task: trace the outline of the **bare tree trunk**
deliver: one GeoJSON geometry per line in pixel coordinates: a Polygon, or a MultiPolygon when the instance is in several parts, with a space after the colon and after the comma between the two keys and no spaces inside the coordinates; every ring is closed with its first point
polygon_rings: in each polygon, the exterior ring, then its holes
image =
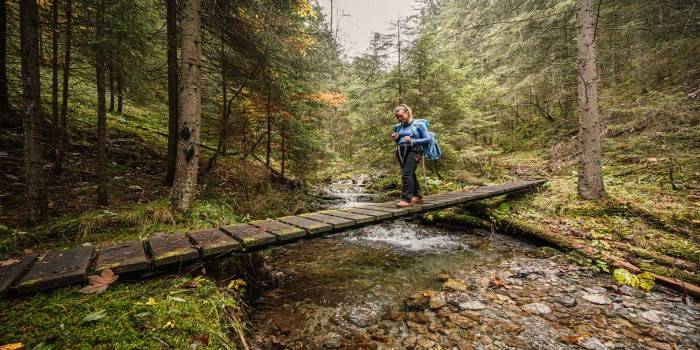
{"type": "Polygon", "coordinates": [[[51,154],[55,160],[56,157],[56,151],[58,144],[57,140],[58,136],[59,113],[58,108],[58,38],[59,34],[58,25],[58,0],[53,0],[52,3],[52,59],[51,63],[52,69],[52,122],[50,135],[51,139],[49,143],[52,148],[51,154]]]}
{"type": "Polygon", "coordinates": [[[24,111],[24,157],[27,187],[27,195],[29,214],[29,221],[36,221],[45,216],[48,208],[47,197],[43,167],[41,134],[42,128],[39,67],[39,14],[36,0],[20,0],[21,74],[22,78],[24,111]]]}
{"type": "Polygon", "coordinates": [[[0,126],[2,126],[9,113],[9,103],[8,86],[6,60],[7,51],[6,47],[7,43],[7,24],[6,1],[2,1],[0,4],[0,126]]]}
{"type": "Polygon", "coordinates": [[[179,135],[175,176],[172,192],[172,205],[174,210],[179,213],[183,213],[187,211],[192,201],[196,188],[199,155],[198,150],[201,116],[201,21],[200,14],[201,4],[200,0],[186,0],[182,15],[182,30],[180,42],[181,52],[181,58],[179,106],[180,115],[179,126],[179,135]]]}
{"type": "Polygon", "coordinates": [[[281,174],[283,180],[285,177],[285,171],[286,149],[286,121],[283,117],[281,120],[281,137],[282,141],[281,150],[281,174]]]}
{"type": "Polygon", "coordinates": [[[123,73],[120,71],[117,76],[117,113],[122,116],[123,110],[123,73]]]}
{"type": "Polygon", "coordinates": [[[172,186],[174,179],[176,164],[178,137],[178,73],[177,50],[177,0],[166,0],[167,44],[168,80],[168,108],[169,112],[168,131],[168,144],[167,165],[165,182],[167,186],[172,186]]]}
{"type": "Polygon", "coordinates": [[[267,136],[266,159],[266,165],[269,170],[270,167],[271,144],[271,134],[272,136],[271,129],[271,95],[270,84],[268,81],[267,92],[267,136]]]}
{"type": "Polygon", "coordinates": [[[106,165],[107,167],[106,142],[106,120],[105,75],[105,62],[104,46],[101,42],[103,38],[104,28],[104,0],[97,0],[96,33],[96,41],[98,44],[96,50],[96,73],[97,95],[97,160],[98,164],[97,175],[97,203],[100,205],[108,205],[106,165]]]}
{"type": "Polygon", "coordinates": [[[109,70],[109,81],[110,99],[109,112],[114,112],[115,102],[115,96],[114,77],[114,73],[113,62],[111,62],[111,58],[110,57],[109,70]]]}
{"type": "Polygon", "coordinates": [[[222,87],[222,110],[221,131],[220,138],[222,154],[223,152],[224,156],[227,152],[227,147],[228,129],[229,110],[227,96],[227,88],[225,60],[224,43],[224,37],[222,32],[220,59],[221,61],[222,87]]]}
{"type": "Polygon", "coordinates": [[[602,169],[600,131],[601,127],[598,114],[596,57],[595,48],[595,19],[592,10],[592,0],[578,0],[578,50],[579,54],[578,63],[579,128],[579,145],[580,151],[578,167],[578,193],[581,198],[588,199],[598,199],[604,195],[604,187],[602,175],[602,169]]]}
{"type": "Polygon", "coordinates": [[[72,0],[66,0],[65,4],[66,18],[65,41],[64,45],[65,47],[63,68],[62,97],[60,121],[59,129],[61,134],[59,140],[58,153],[56,159],[56,168],[57,172],[61,171],[66,148],[68,143],[67,121],[68,107],[69,83],[71,59],[72,22],[72,0]]]}

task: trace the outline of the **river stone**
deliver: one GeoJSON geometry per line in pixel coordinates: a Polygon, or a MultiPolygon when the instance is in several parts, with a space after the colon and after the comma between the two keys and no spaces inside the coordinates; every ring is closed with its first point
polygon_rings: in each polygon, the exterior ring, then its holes
{"type": "Polygon", "coordinates": [[[442,295],[438,295],[432,298],[431,298],[429,302],[429,306],[430,308],[435,310],[440,309],[446,306],[446,302],[443,296],[442,295]]]}
{"type": "Polygon", "coordinates": [[[577,302],[575,297],[570,295],[563,295],[557,299],[558,303],[567,307],[571,307],[576,306],[577,302]]]}
{"type": "Polygon", "coordinates": [[[602,305],[606,305],[611,303],[611,300],[607,297],[601,294],[584,294],[583,293],[582,298],[592,303],[602,305]]]}
{"type": "Polygon", "coordinates": [[[594,337],[589,337],[591,338],[588,338],[580,344],[583,347],[590,350],[607,350],[608,348],[598,339],[594,337]]]}
{"type": "Polygon", "coordinates": [[[443,283],[442,288],[446,290],[463,291],[467,291],[467,286],[465,282],[462,280],[449,278],[443,283]]]}
{"type": "Polygon", "coordinates": [[[479,301],[466,301],[468,302],[459,303],[459,308],[465,310],[482,310],[486,308],[485,304],[479,301]]]}
{"type": "Polygon", "coordinates": [[[333,349],[342,347],[341,346],[341,336],[338,334],[333,332],[329,332],[326,336],[323,341],[323,347],[329,349],[333,348],[333,349]]]}
{"type": "Polygon", "coordinates": [[[550,307],[545,304],[541,303],[531,303],[529,304],[523,305],[522,308],[527,311],[534,314],[547,314],[551,313],[551,311],[550,307]]]}

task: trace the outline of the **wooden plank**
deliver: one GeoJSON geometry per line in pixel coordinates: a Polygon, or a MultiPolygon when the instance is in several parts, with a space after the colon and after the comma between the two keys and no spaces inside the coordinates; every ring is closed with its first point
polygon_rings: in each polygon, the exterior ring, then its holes
{"type": "Polygon", "coordinates": [[[266,220],[258,220],[249,223],[252,225],[258,227],[276,236],[278,241],[284,241],[302,237],[306,236],[306,230],[289,225],[276,220],[268,219],[266,220]]]}
{"type": "Polygon", "coordinates": [[[295,226],[299,227],[305,230],[309,234],[317,234],[327,232],[333,230],[334,226],[331,224],[329,224],[312,219],[299,216],[284,216],[286,217],[277,218],[276,220],[295,226]]]}
{"type": "Polygon", "coordinates": [[[391,213],[382,211],[367,209],[357,208],[353,207],[350,207],[346,208],[341,208],[337,210],[351,212],[353,213],[371,216],[377,217],[375,218],[379,219],[384,219],[389,218],[393,216],[391,213]]]}
{"type": "Polygon", "coordinates": [[[201,258],[208,258],[214,256],[223,255],[242,250],[242,246],[238,241],[216,228],[208,229],[190,232],[188,234],[189,238],[195,243],[195,246],[199,251],[201,258]]]}
{"type": "Polygon", "coordinates": [[[8,265],[0,266],[0,297],[7,295],[11,286],[17,282],[31,263],[37,260],[38,254],[34,254],[14,259],[9,259],[5,260],[8,265]]]}
{"type": "Polygon", "coordinates": [[[222,231],[239,241],[245,248],[250,248],[275,242],[277,238],[275,235],[265,232],[265,230],[255,226],[246,224],[237,224],[226,226],[221,228],[222,231]]]}
{"type": "Polygon", "coordinates": [[[132,272],[148,270],[148,261],[144,250],[143,243],[139,240],[129,240],[131,241],[121,242],[103,247],[99,247],[98,254],[94,266],[94,271],[98,273],[106,269],[110,269],[118,274],[123,274],[132,272]]]}
{"type": "Polygon", "coordinates": [[[357,224],[361,224],[366,223],[373,222],[377,220],[377,218],[373,216],[363,215],[345,211],[333,210],[326,210],[318,212],[320,213],[339,217],[353,220],[357,224]]]}
{"type": "Polygon", "coordinates": [[[408,209],[396,207],[395,204],[393,207],[387,206],[378,205],[378,203],[363,203],[358,205],[354,207],[387,212],[392,213],[392,216],[397,217],[405,215],[409,213],[408,209]]]}
{"type": "Polygon", "coordinates": [[[324,214],[318,213],[306,213],[299,216],[306,218],[326,223],[332,225],[334,229],[339,229],[352,226],[356,223],[354,220],[324,214]]]}
{"type": "Polygon", "coordinates": [[[48,251],[30,270],[21,280],[17,286],[18,293],[22,295],[52,288],[64,286],[75,283],[80,283],[86,281],[86,273],[89,265],[93,250],[93,246],[82,246],[74,248],[48,251]]]}
{"type": "Polygon", "coordinates": [[[187,263],[199,258],[199,252],[190,242],[186,236],[182,234],[157,234],[148,238],[154,262],[156,267],[160,267],[187,263]]]}

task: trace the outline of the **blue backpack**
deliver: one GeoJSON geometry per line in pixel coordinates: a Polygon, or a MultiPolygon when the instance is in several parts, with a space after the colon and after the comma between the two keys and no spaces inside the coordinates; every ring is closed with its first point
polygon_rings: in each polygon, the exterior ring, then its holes
{"type": "MultiPolygon", "coordinates": [[[[439,146],[437,142],[437,134],[429,131],[431,138],[430,144],[426,145],[422,145],[422,150],[423,156],[429,160],[438,160],[441,155],[441,151],[439,146]]],[[[427,129],[429,127],[429,121],[426,119],[414,119],[414,123],[416,122],[423,123],[427,129]]],[[[418,135],[418,131],[416,126],[412,123],[413,133],[414,135],[418,135]]],[[[395,131],[398,132],[401,127],[401,123],[399,123],[394,126],[395,131]]]]}

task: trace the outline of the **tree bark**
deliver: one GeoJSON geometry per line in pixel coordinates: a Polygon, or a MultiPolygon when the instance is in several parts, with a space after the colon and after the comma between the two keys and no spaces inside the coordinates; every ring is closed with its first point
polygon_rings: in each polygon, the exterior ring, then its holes
{"type": "Polygon", "coordinates": [[[267,138],[266,157],[266,161],[265,163],[268,169],[270,168],[271,144],[271,135],[272,137],[271,128],[271,93],[270,84],[268,81],[267,88],[267,121],[266,119],[267,125],[267,138]]]}
{"type": "Polygon", "coordinates": [[[229,110],[227,96],[228,88],[227,90],[226,71],[225,62],[224,39],[223,33],[222,32],[220,58],[222,81],[222,96],[223,94],[222,103],[222,116],[220,134],[221,150],[224,155],[227,153],[228,124],[229,114],[229,110]]]}
{"type": "Polygon", "coordinates": [[[123,110],[123,73],[119,72],[117,76],[117,113],[122,116],[123,110]]]}
{"type": "Polygon", "coordinates": [[[107,167],[106,146],[106,120],[105,75],[105,59],[103,39],[104,25],[104,0],[97,0],[96,33],[96,43],[97,41],[96,54],[97,108],[97,160],[98,164],[97,175],[97,203],[100,205],[108,205],[106,165],[107,167]]]}
{"type": "Polygon", "coordinates": [[[67,121],[68,107],[69,85],[71,58],[72,23],[72,0],[66,0],[65,4],[66,18],[64,63],[63,64],[62,98],[59,128],[61,134],[59,138],[59,143],[55,166],[57,173],[61,171],[66,148],[68,143],[67,121]]]}
{"type": "Polygon", "coordinates": [[[110,99],[109,112],[114,112],[115,104],[115,96],[114,75],[114,71],[113,62],[111,62],[111,58],[110,57],[109,70],[109,81],[110,99]]]}
{"type": "Polygon", "coordinates": [[[52,0],[52,24],[51,22],[52,30],[52,62],[51,60],[52,72],[52,122],[50,136],[51,136],[50,145],[52,149],[51,155],[56,159],[56,151],[58,147],[59,116],[58,103],[58,43],[59,30],[58,29],[58,0],[52,0]]]}
{"type": "Polygon", "coordinates": [[[598,113],[597,82],[598,78],[596,66],[595,24],[596,20],[592,11],[592,0],[578,0],[578,38],[577,42],[579,55],[578,60],[579,131],[579,146],[580,152],[578,166],[578,196],[584,199],[598,199],[604,195],[604,187],[602,175],[602,154],[600,136],[600,123],[598,113]]]}
{"type": "Polygon", "coordinates": [[[7,29],[6,1],[2,1],[0,4],[0,126],[2,126],[9,113],[9,103],[8,86],[6,61],[7,29]]]}
{"type": "Polygon", "coordinates": [[[168,131],[168,146],[167,165],[165,182],[167,186],[172,186],[174,180],[176,164],[178,139],[178,74],[177,47],[177,0],[166,0],[167,43],[168,85],[168,108],[169,112],[168,131]]]}
{"type": "Polygon", "coordinates": [[[21,69],[24,109],[24,158],[27,188],[27,203],[29,211],[29,221],[35,222],[46,215],[48,206],[42,155],[41,129],[42,125],[39,66],[39,14],[36,0],[20,0],[20,34],[21,56],[21,69]]]}
{"type": "Polygon", "coordinates": [[[286,121],[283,117],[281,120],[281,137],[282,141],[281,148],[281,175],[284,180],[285,176],[285,172],[286,150],[286,121]]]}
{"type": "Polygon", "coordinates": [[[188,210],[192,201],[196,188],[199,155],[198,150],[201,116],[201,21],[200,14],[201,4],[200,0],[186,0],[182,15],[182,31],[180,40],[181,54],[179,105],[180,116],[178,126],[179,134],[175,175],[171,199],[173,209],[180,214],[188,210]]]}

